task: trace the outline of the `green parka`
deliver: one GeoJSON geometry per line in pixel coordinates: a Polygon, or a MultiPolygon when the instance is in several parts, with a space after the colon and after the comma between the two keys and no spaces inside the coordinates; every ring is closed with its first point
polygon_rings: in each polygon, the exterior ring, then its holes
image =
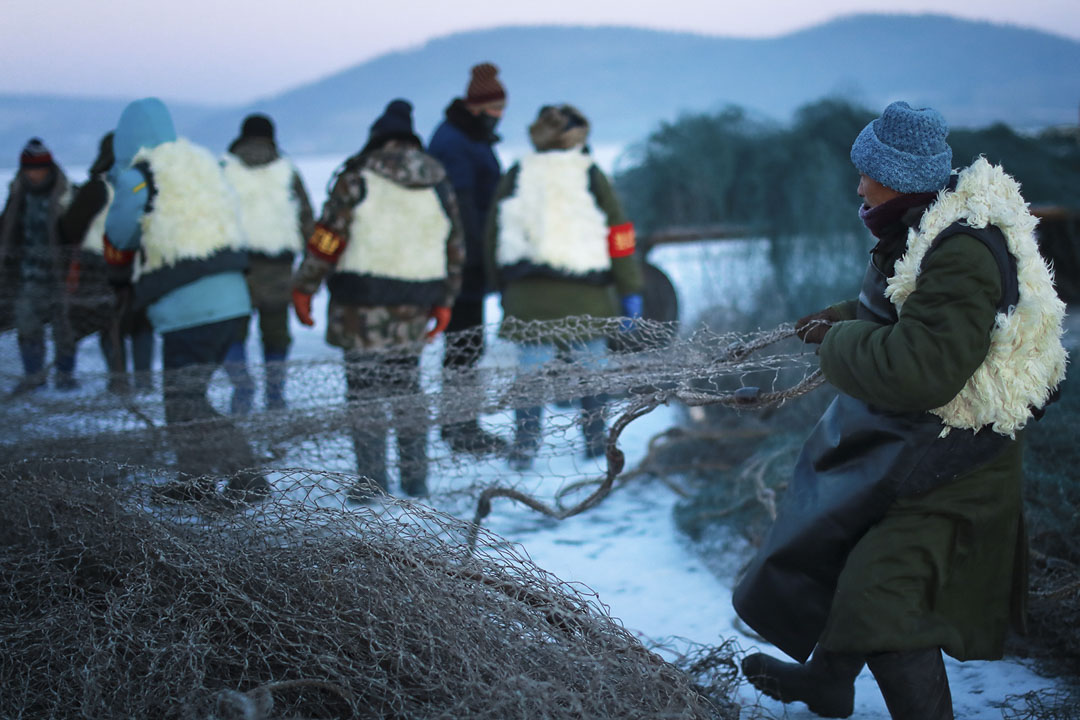
{"type": "MultiPolygon", "coordinates": [[[[518,273],[508,278],[504,268],[500,268],[496,260],[500,225],[500,204],[517,193],[521,164],[514,165],[500,180],[485,232],[485,266],[490,286],[499,289],[505,318],[526,321],[558,320],[574,316],[590,316],[596,318],[617,317],[620,313],[619,298],[642,291],[643,277],[640,262],[635,253],[611,259],[610,273],[603,282],[559,275],[540,270],[524,274],[518,273]]],[[[604,214],[608,228],[626,225],[627,220],[612,186],[602,171],[594,164],[588,168],[588,188],[598,209],[604,214]]],[[[510,324],[500,329],[500,336],[516,341],[525,340],[516,336],[510,324]]]]}
{"type": "MultiPolygon", "coordinates": [[[[858,542],[844,566],[820,646],[832,651],[867,653],[940,647],[959,660],[1001,658],[1010,621],[1022,626],[1026,585],[1027,548],[1022,515],[1021,433],[996,458],[961,477],[922,495],[896,500],[883,519],[858,542]]],[[[889,326],[863,320],[844,321],[829,329],[820,348],[821,368],[829,382],[842,392],[882,409],[903,412],[923,412],[939,407],[956,395],[986,356],[1002,290],[1001,273],[990,251],[976,238],[962,234],[949,237],[925,259],[915,291],[907,298],[898,322],[889,326]]],[[[905,249],[906,227],[897,229],[893,243],[883,241],[874,249],[875,264],[889,276],[905,249]]],[[[905,214],[905,226],[917,225],[921,210],[905,214]]],[[[846,317],[854,317],[854,302],[835,307],[846,317]]]]}

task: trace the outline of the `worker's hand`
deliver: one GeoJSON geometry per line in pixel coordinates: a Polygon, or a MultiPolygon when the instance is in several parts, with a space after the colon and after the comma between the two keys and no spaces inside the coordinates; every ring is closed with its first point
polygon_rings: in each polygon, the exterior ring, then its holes
{"type": "Polygon", "coordinates": [[[821,344],[826,334],[832,325],[843,320],[833,308],[827,308],[799,319],[795,326],[795,334],[804,342],[810,344],[821,344]]]}
{"type": "Polygon", "coordinates": [[[297,289],[293,289],[292,294],[292,301],[296,315],[300,322],[306,326],[310,327],[316,325],[311,316],[311,306],[312,296],[297,289]]]}
{"type": "Polygon", "coordinates": [[[446,330],[450,321],[452,312],[450,307],[442,306],[433,306],[429,312],[428,317],[435,320],[435,324],[433,328],[425,334],[426,339],[430,341],[446,330]]]}

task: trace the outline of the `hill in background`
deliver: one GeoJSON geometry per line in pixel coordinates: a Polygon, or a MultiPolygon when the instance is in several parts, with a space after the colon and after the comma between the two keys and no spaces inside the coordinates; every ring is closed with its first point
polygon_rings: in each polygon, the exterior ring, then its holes
{"type": "MultiPolygon", "coordinates": [[[[776,38],[742,39],[614,27],[509,27],[453,34],[408,50],[386,54],[326,78],[252,104],[226,108],[175,106],[179,131],[214,148],[224,148],[247,112],[266,111],[277,120],[282,147],[294,154],[353,152],[361,146],[371,123],[389,100],[401,96],[413,101],[418,132],[428,138],[450,99],[464,91],[470,65],[486,59],[498,63],[511,100],[501,131],[510,145],[525,144],[525,128],[542,104],[565,101],[576,104],[592,119],[594,143],[625,145],[642,139],[662,121],[673,121],[684,113],[713,111],[733,103],[765,118],[786,122],[800,105],[825,96],[843,97],[877,110],[896,98],[940,109],[954,126],[985,126],[999,121],[1024,130],[1076,122],[1080,88],[1080,42],[1038,31],[935,15],[856,15],[776,38]]],[[[85,162],[91,158],[98,137],[114,123],[125,101],[0,96],[0,165],[10,164],[29,135],[42,135],[64,162],[85,162]]]]}

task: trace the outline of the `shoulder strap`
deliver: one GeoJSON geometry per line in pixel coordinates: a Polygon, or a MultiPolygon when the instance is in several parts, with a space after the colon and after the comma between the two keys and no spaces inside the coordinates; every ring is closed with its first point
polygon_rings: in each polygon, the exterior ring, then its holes
{"type": "Polygon", "coordinates": [[[1002,293],[998,306],[998,312],[1007,312],[1019,302],[1019,296],[1017,266],[1015,257],[1009,252],[1006,239],[1002,231],[994,225],[988,225],[984,228],[975,228],[956,221],[943,230],[934,240],[926,255],[928,256],[947,238],[960,234],[968,235],[976,238],[990,251],[998,266],[1001,276],[1002,293]]]}

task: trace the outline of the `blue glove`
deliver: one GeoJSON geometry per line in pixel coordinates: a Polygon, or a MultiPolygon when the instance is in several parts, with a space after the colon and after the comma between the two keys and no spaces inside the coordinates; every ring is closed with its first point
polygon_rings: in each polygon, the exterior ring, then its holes
{"type": "Polygon", "coordinates": [[[621,303],[622,317],[619,328],[621,332],[630,332],[635,326],[634,319],[642,318],[643,304],[643,299],[641,294],[632,294],[621,297],[621,303]]]}

